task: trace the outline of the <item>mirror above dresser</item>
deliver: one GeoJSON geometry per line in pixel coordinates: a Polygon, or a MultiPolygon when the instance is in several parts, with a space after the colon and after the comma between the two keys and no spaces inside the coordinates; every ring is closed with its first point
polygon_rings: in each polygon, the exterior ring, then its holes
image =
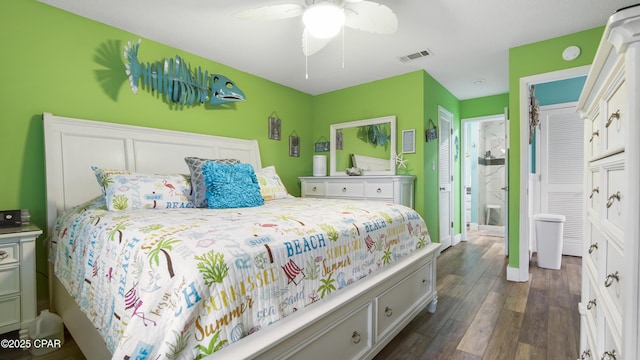
{"type": "Polygon", "coordinates": [[[348,168],[356,167],[362,169],[362,175],[395,175],[396,129],[396,117],[392,115],[383,117],[333,124],[330,127],[330,176],[348,176],[346,172],[348,168]]]}

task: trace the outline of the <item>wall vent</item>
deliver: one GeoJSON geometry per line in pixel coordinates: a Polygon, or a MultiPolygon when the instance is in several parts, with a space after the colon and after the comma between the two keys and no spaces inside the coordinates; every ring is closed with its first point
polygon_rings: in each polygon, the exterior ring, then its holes
{"type": "Polygon", "coordinates": [[[403,63],[415,60],[426,56],[431,55],[431,51],[427,49],[414,53],[410,54],[400,57],[400,59],[403,63]]]}

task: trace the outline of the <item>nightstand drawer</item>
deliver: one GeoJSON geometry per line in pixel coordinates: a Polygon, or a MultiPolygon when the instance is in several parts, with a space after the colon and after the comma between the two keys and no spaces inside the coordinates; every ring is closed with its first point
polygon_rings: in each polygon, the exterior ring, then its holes
{"type": "Polygon", "coordinates": [[[366,183],[365,188],[365,197],[370,198],[393,198],[393,183],[366,183]]]}
{"type": "Polygon", "coordinates": [[[16,293],[20,291],[20,287],[19,266],[10,266],[8,267],[0,267],[0,296],[12,294],[16,293]]]}
{"type": "Polygon", "coordinates": [[[327,196],[346,197],[358,197],[362,198],[364,195],[364,183],[356,183],[344,182],[342,183],[339,182],[335,183],[328,183],[327,196]]]}
{"type": "Polygon", "coordinates": [[[14,296],[16,297],[0,298],[0,330],[4,327],[19,323],[20,321],[20,296],[14,296]]]}
{"type": "Polygon", "coordinates": [[[0,266],[4,265],[15,264],[19,263],[19,249],[17,243],[6,243],[4,244],[0,244],[0,266]]]}

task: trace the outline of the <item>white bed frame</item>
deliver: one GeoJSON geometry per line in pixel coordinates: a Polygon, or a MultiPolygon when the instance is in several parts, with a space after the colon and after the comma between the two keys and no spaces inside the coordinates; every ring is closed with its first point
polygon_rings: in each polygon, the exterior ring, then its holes
{"type": "MultiPolygon", "coordinates": [[[[432,243],[391,266],[385,271],[371,275],[282,320],[261,331],[255,336],[248,336],[214,354],[215,359],[282,358],[338,358],[371,358],[378,352],[425,307],[431,312],[435,311],[437,300],[435,288],[436,270],[435,258],[440,245],[432,243]]],[[[259,169],[261,165],[258,141],[205,135],[61,117],[43,113],[45,139],[48,229],[53,226],[57,217],[62,211],[101,194],[90,165],[148,173],[189,173],[183,157],[194,156],[209,158],[236,158],[259,169]]],[[[50,307],[62,317],[65,325],[82,351],[88,359],[108,359],[112,357],[99,334],[55,276],[50,265],[50,307]]]]}

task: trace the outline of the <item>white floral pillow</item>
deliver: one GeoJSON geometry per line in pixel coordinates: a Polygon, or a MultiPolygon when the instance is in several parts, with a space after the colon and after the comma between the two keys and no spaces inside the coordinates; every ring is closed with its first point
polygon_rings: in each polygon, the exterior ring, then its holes
{"type": "Polygon", "coordinates": [[[115,211],[143,208],[195,208],[192,198],[189,176],[178,174],[174,175],[146,174],[131,172],[126,170],[116,170],[104,169],[92,166],[98,182],[102,189],[108,210],[115,211]]]}
{"type": "Polygon", "coordinates": [[[282,199],[291,197],[276,171],[275,166],[269,166],[256,171],[255,172],[260,188],[261,195],[265,201],[277,199],[282,199]]]}

